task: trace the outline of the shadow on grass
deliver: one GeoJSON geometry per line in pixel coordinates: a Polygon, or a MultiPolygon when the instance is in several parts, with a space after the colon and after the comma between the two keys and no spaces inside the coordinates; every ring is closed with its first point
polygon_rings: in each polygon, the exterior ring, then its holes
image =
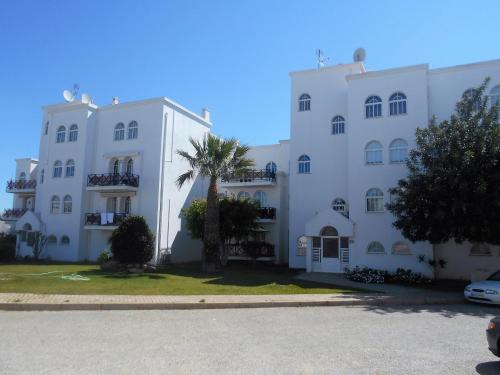
{"type": "MultiPolygon", "coordinates": [[[[473,316],[490,319],[496,316],[500,316],[500,307],[496,306],[480,304],[473,304],[464,300],[464,304],[436,305],[393,305],[371,306],[366,306],[362,307],[364,311],[383,315],[388,314],[400,313],[409,314],[416,314],[424,312],[429,313],[435,313],[447,318],[451,318],[462,315],[473,316]]],[[[485,330],[488,322],[485,320],[485,330]]]]}
{"type": "Polygon", "coordinates": [[[201,267],[200,263],[192,263],[178,264],[170,266],[166,269],[152,273],[149,272],[137,274],[119,273],[109,273],[98,270],[88,270],[79,272],[80,275],[88,277],[99,277],[113,279],[144,279],[159,280],[166,279],[170,276],[185,277],[199,280],[200,283],[205,284],[226,286],[249,287],[254,287],[275,285],[278,287],[294,286],[306,289],[347,289],[329,284],[293,279],[299,272],[280,266],[258,264],[254,265],[246,262],[244,263],[231,263],[220,272],[211,274],[201,272],[201,267]]]}

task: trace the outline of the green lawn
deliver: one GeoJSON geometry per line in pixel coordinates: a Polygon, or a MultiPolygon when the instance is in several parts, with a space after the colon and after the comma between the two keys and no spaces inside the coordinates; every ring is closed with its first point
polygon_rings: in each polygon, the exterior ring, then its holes
{"type": "Polygon", "coordinates": [[[97,265],[67,264],[0,264],[0,292],[11,292],[53,294],[116,294],[139,295],[170,295],[249,294],[269,294],[334,293],[352,292],[351,290],[339,289],[329,285],[300,281],[292,278],[297,272],[286,268],[258,265],[254,269],[248,264],[237,264],[227,267],[222,274],[208,275],[199,272],[200,264],[193,264],[174,266],[170,269],[160,273],[130,274],[102,273],[97,265]],[[81,281],[63,279],[60,275],[70,275],[77,274],[91,280],[81,281]]]}

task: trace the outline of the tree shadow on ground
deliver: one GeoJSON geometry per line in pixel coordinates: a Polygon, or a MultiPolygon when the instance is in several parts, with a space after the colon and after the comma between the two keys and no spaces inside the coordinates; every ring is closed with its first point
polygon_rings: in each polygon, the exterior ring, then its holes
{"type": "Polygon", "coordinates": [[[478,374],[485,375],[496,375],[500,374],[500,361],[491,361],[489,362],[484,362],[477,365],[475,369],[478,374]]]}
{"type": "Polygon", "coordinates": [[[86,277],[99,277],[113,279],[146,279],[157,280],[164,279],[167,277],[161,274],[153,273],[132,273],[118,272],[114,273],[108,272],[103,272],[99,270],[89,270],[87,271],[81,271],[77,273],[80,275],[86,277]]]}
{"type": "Polygon", "coordinates": [[[485,318],[491,318],[495,316],[500,316],[500,307],[496,306],[475,304],[464,302],[464,304],[436,305],[396,305],[364,306],[362,307],[365,311],[378,314],[391,314],[395,313],[412,314],[416,314],[424,312],[430,313],[434,313],[444,316],[442,317],[452,318],[461,315],[473,316],[485,318]]]}

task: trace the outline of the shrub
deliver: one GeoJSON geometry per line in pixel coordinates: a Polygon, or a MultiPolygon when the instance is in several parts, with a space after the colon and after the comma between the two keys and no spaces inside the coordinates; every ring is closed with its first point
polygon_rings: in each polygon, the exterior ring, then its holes
{"type": "Polygon", "coordinates": [[[345,268],[345,277],[351,280],[364,283],[387,283],[410,284],[423,284],[432,282],[432,279],[427,278],[420,273],[416,273],[409,269],[399,268],[393,273],[383,270],[373,269],[367,267],[361,268],[357,266],[352,269],[345,268]]]}
{"type": "Polygon", "coordinates": [[[114,259],[121,263],[138,263],[142,264],[147,262],[153,257],[154,243],[154,237],[147,224],[144,218],[140,216],[130,216],[122,220],[118,228],[113,231],[110,241],[111,245],[111,250],[114,259]]]}
{"type": "Polygon", "coordinates": [[[99,254],[99,255],[96,261],[97,263],[97,264],[101,265],[107,262],[111,259],[111,254],[109,251],[105,250],[99,254]]]}
{"type": "Polygon", "coordinates": [[[0,261],[11,261],[15,259],[16,251],[16,236],[11,234],[0,233],[0,261]]]}

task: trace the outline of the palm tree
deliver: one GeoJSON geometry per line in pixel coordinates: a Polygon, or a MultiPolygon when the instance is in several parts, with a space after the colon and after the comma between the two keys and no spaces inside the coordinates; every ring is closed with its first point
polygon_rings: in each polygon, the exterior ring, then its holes
{"type": "Polygon", "coordinates": [[[225,140],[212,135],[208,133],[201,142],[192,138],[189,140],[195,151],[194,155],[182,150],[177,150],[177,154],[189,162],[190,169],[178,177],[176,181],[179,188],[183,186],[185,182],[193,180],[197,174],[209,178],[210,183],[207,194],[207,206],[203,236],[204,249],[202,254],[203,268],[204,271],[217,270],[221,268],[220,255],[220,249],[221,245],[219,227],[219,200],[217,188],[217,180],[232,174],[238,174],[244,172],[254,165],[254,161],[245,157],[249,150],[248,146],[240,145],[238,141],[233,138],[225,140]]]}

